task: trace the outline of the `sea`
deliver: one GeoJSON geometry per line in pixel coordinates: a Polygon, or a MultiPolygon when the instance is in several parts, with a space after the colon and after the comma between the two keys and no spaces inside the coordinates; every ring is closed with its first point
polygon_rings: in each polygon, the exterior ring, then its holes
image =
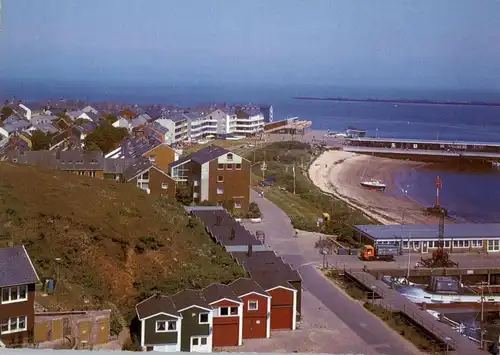
{"type": "MultiPolygon", "coordinates": [[[[52,98],[84,99],[91,102],[100,101],[112,101],[143,104],[169,103],[187,107],[202,103],[214,102],[267,104],[273,106],[275,120],[293,117],[312,121],[314,130],[344,131],[349,125],[367,130],[367,135],[385,137],[449,140],[453,141],[500,142],[500,107],[480,106],[401,104],[366,102],[347,102],[295,100],[295,96],[339,97],[364,98],[392,98],[446,100],[469,100],[500,101],[500,93],[472,91],[395,89],[340,87],[332,85],[290,85],[243,83],[200,84],[195,82],[179,84],[167,83],[135,83],[123,81],[61,81],[28,79],[30,80],[3,80],[0,84],[0,99],[15,97],[27,101],[52,98]]],[[[438,175],[442,180],[441,203],[457,221],[481,223],[500,222],[500,170],[494,168],[478,170],[465,166],[455,168],[448,166],[433,164],[400,172],[395,179],[403,192],[424,206],[433,205],[435,200],[435,180],[438,175]]]]}

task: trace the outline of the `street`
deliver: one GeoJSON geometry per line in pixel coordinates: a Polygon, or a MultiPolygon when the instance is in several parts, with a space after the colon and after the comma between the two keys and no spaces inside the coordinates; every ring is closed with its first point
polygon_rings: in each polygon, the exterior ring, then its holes
{"type": "MultiPolygon", "coordinates": [[[[303,281],[303,315],[304,322],[310,322],[310,317],[314,317],[310,310],[323,307],[331,312],[331,318],[336,319],[346,327],[339,325],[344,331],[359,338],[364,343],[355,345],[349,352],[363,354],[408,355],[421,353],[418,349],[390,329],[380,320],[363,308],[360,303],[351,299],[335,286],[317,270],[316,266],[321,259],[319,255],[309,250],[303,250],[298,238],[294,238],[294,231],[289,219],[279,208],[267,199],[259,197],[257,193],[252,190],[252,199],[258,204],[263,216],[263,222],[254,224],[245,223],[246,227],[253,232],[259,230],[265,232],[266,244],[270,245],[285,260],[300,271],[303,281]],[[309,292],[313,297],[305,296],[309,292]]],[[[336,342],[332,342],[329,352],[336,353],[340,350],[333,348],[336,342]]],[[[324,326],[329,327],[329,323],[324,326]]]]}

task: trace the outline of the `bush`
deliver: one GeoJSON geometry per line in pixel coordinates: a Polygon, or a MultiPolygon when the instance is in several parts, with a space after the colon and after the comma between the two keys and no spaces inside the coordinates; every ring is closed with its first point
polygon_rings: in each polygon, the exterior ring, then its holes
{"type": "Polygon", "coordinates": [[[134,337],[133,340],[129,339],[128,339],[123,343],[122,348],[123,351],[142,351],[142,349],[140,343],[137,338],[138,337],[134,337]]]}
{"type": "Polygon", "coordinates": [[[261,216],[261,212],[257,203],[253,202],[252,201],[249,205],[248,213],[247,214],[247,218],[260,218],[261,216]]]}

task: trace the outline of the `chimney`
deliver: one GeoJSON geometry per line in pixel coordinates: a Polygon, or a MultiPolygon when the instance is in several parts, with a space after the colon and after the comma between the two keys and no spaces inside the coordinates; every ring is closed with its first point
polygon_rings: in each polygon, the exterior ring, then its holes
{"type": "Polygon", "coordinates": [[[248,244],[248,249],[247,253],[248,257],[251,257],[252,256],[253,246],[250,244],[248,244]]]}
{"type": "Polygon", "coordinates": [[[231,228],[230,240],[234,240],[235,238],[235,229],[233,228],[231,228]]]}

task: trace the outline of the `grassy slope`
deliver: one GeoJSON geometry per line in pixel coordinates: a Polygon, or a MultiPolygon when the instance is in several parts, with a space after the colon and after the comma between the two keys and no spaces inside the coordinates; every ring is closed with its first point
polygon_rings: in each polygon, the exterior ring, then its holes
{"type": "Polygon", "coordinates": [[[241,276],[243,272],[223,249],[213,243],[200,224],[188,225],[188,217],[179,204],[154,199],[131,185],[76,176],[66,173],[0,162],[0,246],[6,246],[9,241],[25,244],[41,276],[56,276],[55,258],[62,258],[60,269],[61,281],[56,296],[38,298],[40,303],[53,309],[80,307],[87,305],[103,305],[110,301],[124,313],[130,312],[137,301],[157,289],[167,293],[176,291],[184,287],[202,287],[216,281],[227,282],[241,276]]]}

